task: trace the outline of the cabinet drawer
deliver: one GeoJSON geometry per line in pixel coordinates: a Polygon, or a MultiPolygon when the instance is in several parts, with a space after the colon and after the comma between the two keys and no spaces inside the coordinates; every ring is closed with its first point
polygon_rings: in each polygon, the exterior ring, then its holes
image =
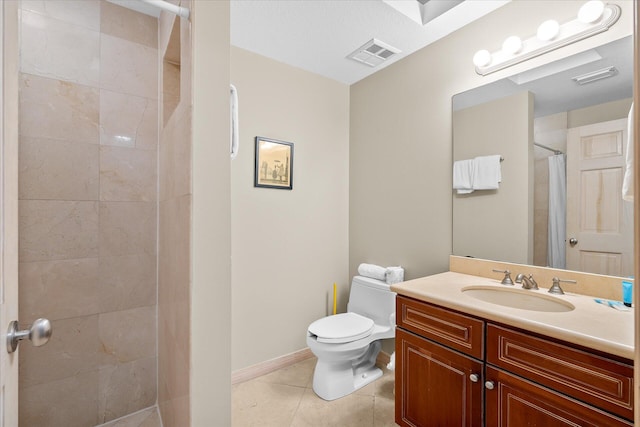
{"type": "Polygon", "coordinates": [[[520,427],[524,426],[585,427],[628,427],[633,426],[632,422],[624,420],[594,407],[515,376],[501,370],[487,366],[486,373],[486,379],[493,384],[493,389],[487,389],[485,393],[486,405],[486,426],[520,427]]]}
{"type": "Polygon", "coordinates": [[[426,337],[476,358],[482,359],[484,352],[484,321],[427,303],[400,296],[397,296],[397,325],[421,336],[426,337]]]}
{"type": "Polygon", "coordinates": [[[487,362],[571,396],[627,419],[633,419],[633,366],[549,340],[491,324],[487,324],[487,362]]]}

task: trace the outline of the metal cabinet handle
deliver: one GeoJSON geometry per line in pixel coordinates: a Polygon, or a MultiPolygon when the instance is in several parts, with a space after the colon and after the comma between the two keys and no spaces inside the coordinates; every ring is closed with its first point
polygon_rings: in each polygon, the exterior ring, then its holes
{"type": "Polygon", "coordinates": [[[486,381],[485,384],[486,389],[491,390],[495,389],[494,388],[494,382],[492,381],[486,381]]]}
{"type": "Polygon", "coordinates": [[[469,379],[470,377],[471,382],[476,383],[479,381],[479,377],[478,375],[474,373],[475,374],[470,374],[469,379]]]}
{"type": "Polygon", "coordinates": [[[7,334],[7,352],[12,354],[16,350],[20,341],[27,338],[31,341],[33,346],[39,347],[47,343],[52,335],[52,327],[50,321],[44,318],[39,318],[31,325],[29,329],[23,330],[18,330],[18,322],[14,320],[10,322],[7,334]]]}

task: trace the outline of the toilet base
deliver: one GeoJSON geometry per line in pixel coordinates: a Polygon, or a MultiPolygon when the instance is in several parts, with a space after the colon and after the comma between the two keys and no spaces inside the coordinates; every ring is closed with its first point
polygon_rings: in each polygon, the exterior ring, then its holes
{"type": "Polygon", "coordinates": [[[363,355],[356,360],[336,361],[334,360],[329,362],[318,359],[314,372],[313,385],[314,392],[320,397],[325,400],[331,401],[345,396],[369,384],[382,376],[383,371],[375,366],[375,362],[378,354],[381,348],[381,341],[376,341],[371,344],[363,355]]]}

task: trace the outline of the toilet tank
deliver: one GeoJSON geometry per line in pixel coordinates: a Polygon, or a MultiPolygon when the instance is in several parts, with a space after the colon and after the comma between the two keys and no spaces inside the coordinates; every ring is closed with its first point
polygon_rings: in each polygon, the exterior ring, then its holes
{"type": "Polygon", "coordinates": [[[347,311],[357,313],[374,320],[375,324],[382,325],[395,326],[395,300],[396,294],[390,290],[390,286],[385,282],[374,279],[361,276],[354,276],[352,281],[347,311]]]}

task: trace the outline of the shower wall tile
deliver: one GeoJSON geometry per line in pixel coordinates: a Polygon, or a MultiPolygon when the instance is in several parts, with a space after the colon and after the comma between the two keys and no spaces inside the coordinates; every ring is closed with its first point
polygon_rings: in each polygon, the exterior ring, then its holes
{"type": "Polygon", "coordinates": [[[191,107],[181,103],[176,110],[164,129],[161,137],[159,161],[161,173],[159,179],[159,197],[160,201],[192,193],[191,192],[191,107]]]}
{"type": "Polygon", "coordinates": [[[103,313],[99,315],[99,336],[101,346],[106,357],[104,364],[120,364],[134,361],[140,359],[156,357],[156,306],[149,306],[114,312],[103,313]]]}
{"type": "MultiPolygon", "coordinates": [[[[186,48],[181,48],[180,57],[181,70],[180,87],[181,101],[186,105],[192,105],[192,48],[184,46],[186,48]]],[[[182,25],[180,31],[181,31],[180,36],[183,41],[192,40],[191,25],[182,25]]],[[[183,0],[180,4],[184,7],[191,8],[191,0],[183,0]]]]}
{"type": "Polygon", "coordinates": [[[157,156],[155,151],[109,146],[101,146],[100,151],[100,200],[105,201],[156,201],[157,176],[156,172],[157,164],[157,156]]]}
{"type": "Polygon", "coordinates": [[[167,401],[159,404],[159,410],[162,417],[163,425],[167,427],[176,426],[187,426],[191,425],[190,420],[190,406],[189,395],[167,401]]]}
{"type": "MultiPolygon", "coordinates": [[[[48,345],[40,348],[22,347],[20,353],[20,427],[92,426],[153,406],[157,396],[157,211],[158,88],[157,20],[100,0],[22,0],[21,5],[21,31],[22,72],[20,76],[20,224],[20,315],[25,324],[44,315],[52,320],[54,332],[48,345]]],[[[141,422],[149,426],[161,425],[157,411],[155,416],[141,422]]]]}
{"type": "Polygon", "coordinates": [[[180,80],[181,72],[180,65],[164,60],[162,69],[163,71],[162,76],[163,82],[162,93],[163,115],[163,124],[166,126],[173,114],[180,101],[180,80]]]}
{"type": "Polygon", "coordinates": [[[189,394],[189,335],[183,332],[189,330],[190,325],[189,320],[190,303],[185,301],[180,303],[166,304],[159,304],[159,312],[158,327],[160,332],[158,338],[158,346],[159,354],[165,356],[158,359],[161,374],[159,378],[159,393],[160,401],[168,400],[189,394]]]}
{"type": "Polygon", "coordinates": [[[190,243],[191,196],[187,195],[179,198],[174,198],[160,203],[159,232],[158,297],[158,304],[168,304],[188,300],[190,283],[190,243]]]}
{"type": "Polygon", "coordinates": [[[100,202],[100,256],[105,257],[140,254],[154,255],[156,251],[156,208],[155,203],[149,202],[100,202]]]}
{"type": "Polygon", "coordinates": [[[19,202],[19,226],[20,230],[19,245],[19,257],[21,262],[63,259],[93,258],[98,256],[98,202],[87,201],[24,200],[19,202]]]}
{"type": "Polygon", "coordinates": [[[20,427],[82,427],[93,426],[98,423],[98,397],[99,371],[93,371],[68,377],[61,380],[20,389],[19,409],[20,427]]]}
{"type": "Polygon", "coordinates": [[[20,346],[20,386],[21,390],[37,385],[41,385],[95,371],[103,358],[98,337],[98,315],[93,315],[52,321],[53,333],[48,343],[43,347],[20,346]]]}
{"type": "Polygon", "coordinates": [[[158,111],[157,100],[104,90],[100,90],[100,144],[105,145],[132,147],[143,149],[156,150],[158,142],[158,111]]]}
{"type": "Polygon", "coordinates": [[[20,102],[19,111],[20,121],[19,132],[22,137],[36,137],[97,144],[99,143],[99,93],[98,89],[53,79],[22,73],[20,77],[20,102]]]}
{"type": "Polygon", "coordinates": [[[33,262],[23,262],[19,264],[19,282],[20,319],[24,322],[30,322],[40,317],[56,320],[99,313],[101,302],[99,298],[99,258],[84,258],[82,259],[64,260],[33,262]]]}
{"type": "Polygon", "coordinates": [[[74,0],[58,0],[54,1],[48,0],[21,0],[21,9],[33,12],[68,23],[78,25],[96,31],[100,31],[100,0],[84,0],[80,1],[74,0]]]}
{"type": "Polygon", "coordinates": [[[109,2],[103,1],[101,4],[100,18],[101,22],[101,32],[113,36],[121,38],[153,48],[157,48],[158,44],[158,21],[156,18],[136,12],[109,2]]]}
{"type": "Polygon", "coordinates": [[[109,366],[99,370],[99,399],[98,416],[100,424],[112,420],[133,412],[152,406],[156,400],[156,358],[152,357],[124,364],[109,366]]]}
{"type": "Polygon", "coordinates": [[[54,19],[41,14],[23,10],[21,14],[21,72],[49,77],[85,85],[97,86],[99,82],[100,50],[100,33],[79,25],[54,19]]]}
{"type": "Polygon", "coordinates": [[[19,145],[19,199],[89,200],[98,200],[99,190],[99,146],[95,144],[86,144],[41,138],[21,137],[19,145]]]}
{"type": "Polygon", "coordinates": [[[131,308],[155,305],[157,289],[156,282],[156,256],[148,254],[139,254],[126,256],[108,257],[100,257],[99,264],[99,279],[98,299],[101,312],[117,311],[131,308]]]}
{"type": "Polygon", "coordinates": [[[128,94],[140,96],[152,99],[157,99],[158,87],[158,66],[157,49],[152,48],[123,39],[102,34],[101,43],[100,88],[128,94]]]}

